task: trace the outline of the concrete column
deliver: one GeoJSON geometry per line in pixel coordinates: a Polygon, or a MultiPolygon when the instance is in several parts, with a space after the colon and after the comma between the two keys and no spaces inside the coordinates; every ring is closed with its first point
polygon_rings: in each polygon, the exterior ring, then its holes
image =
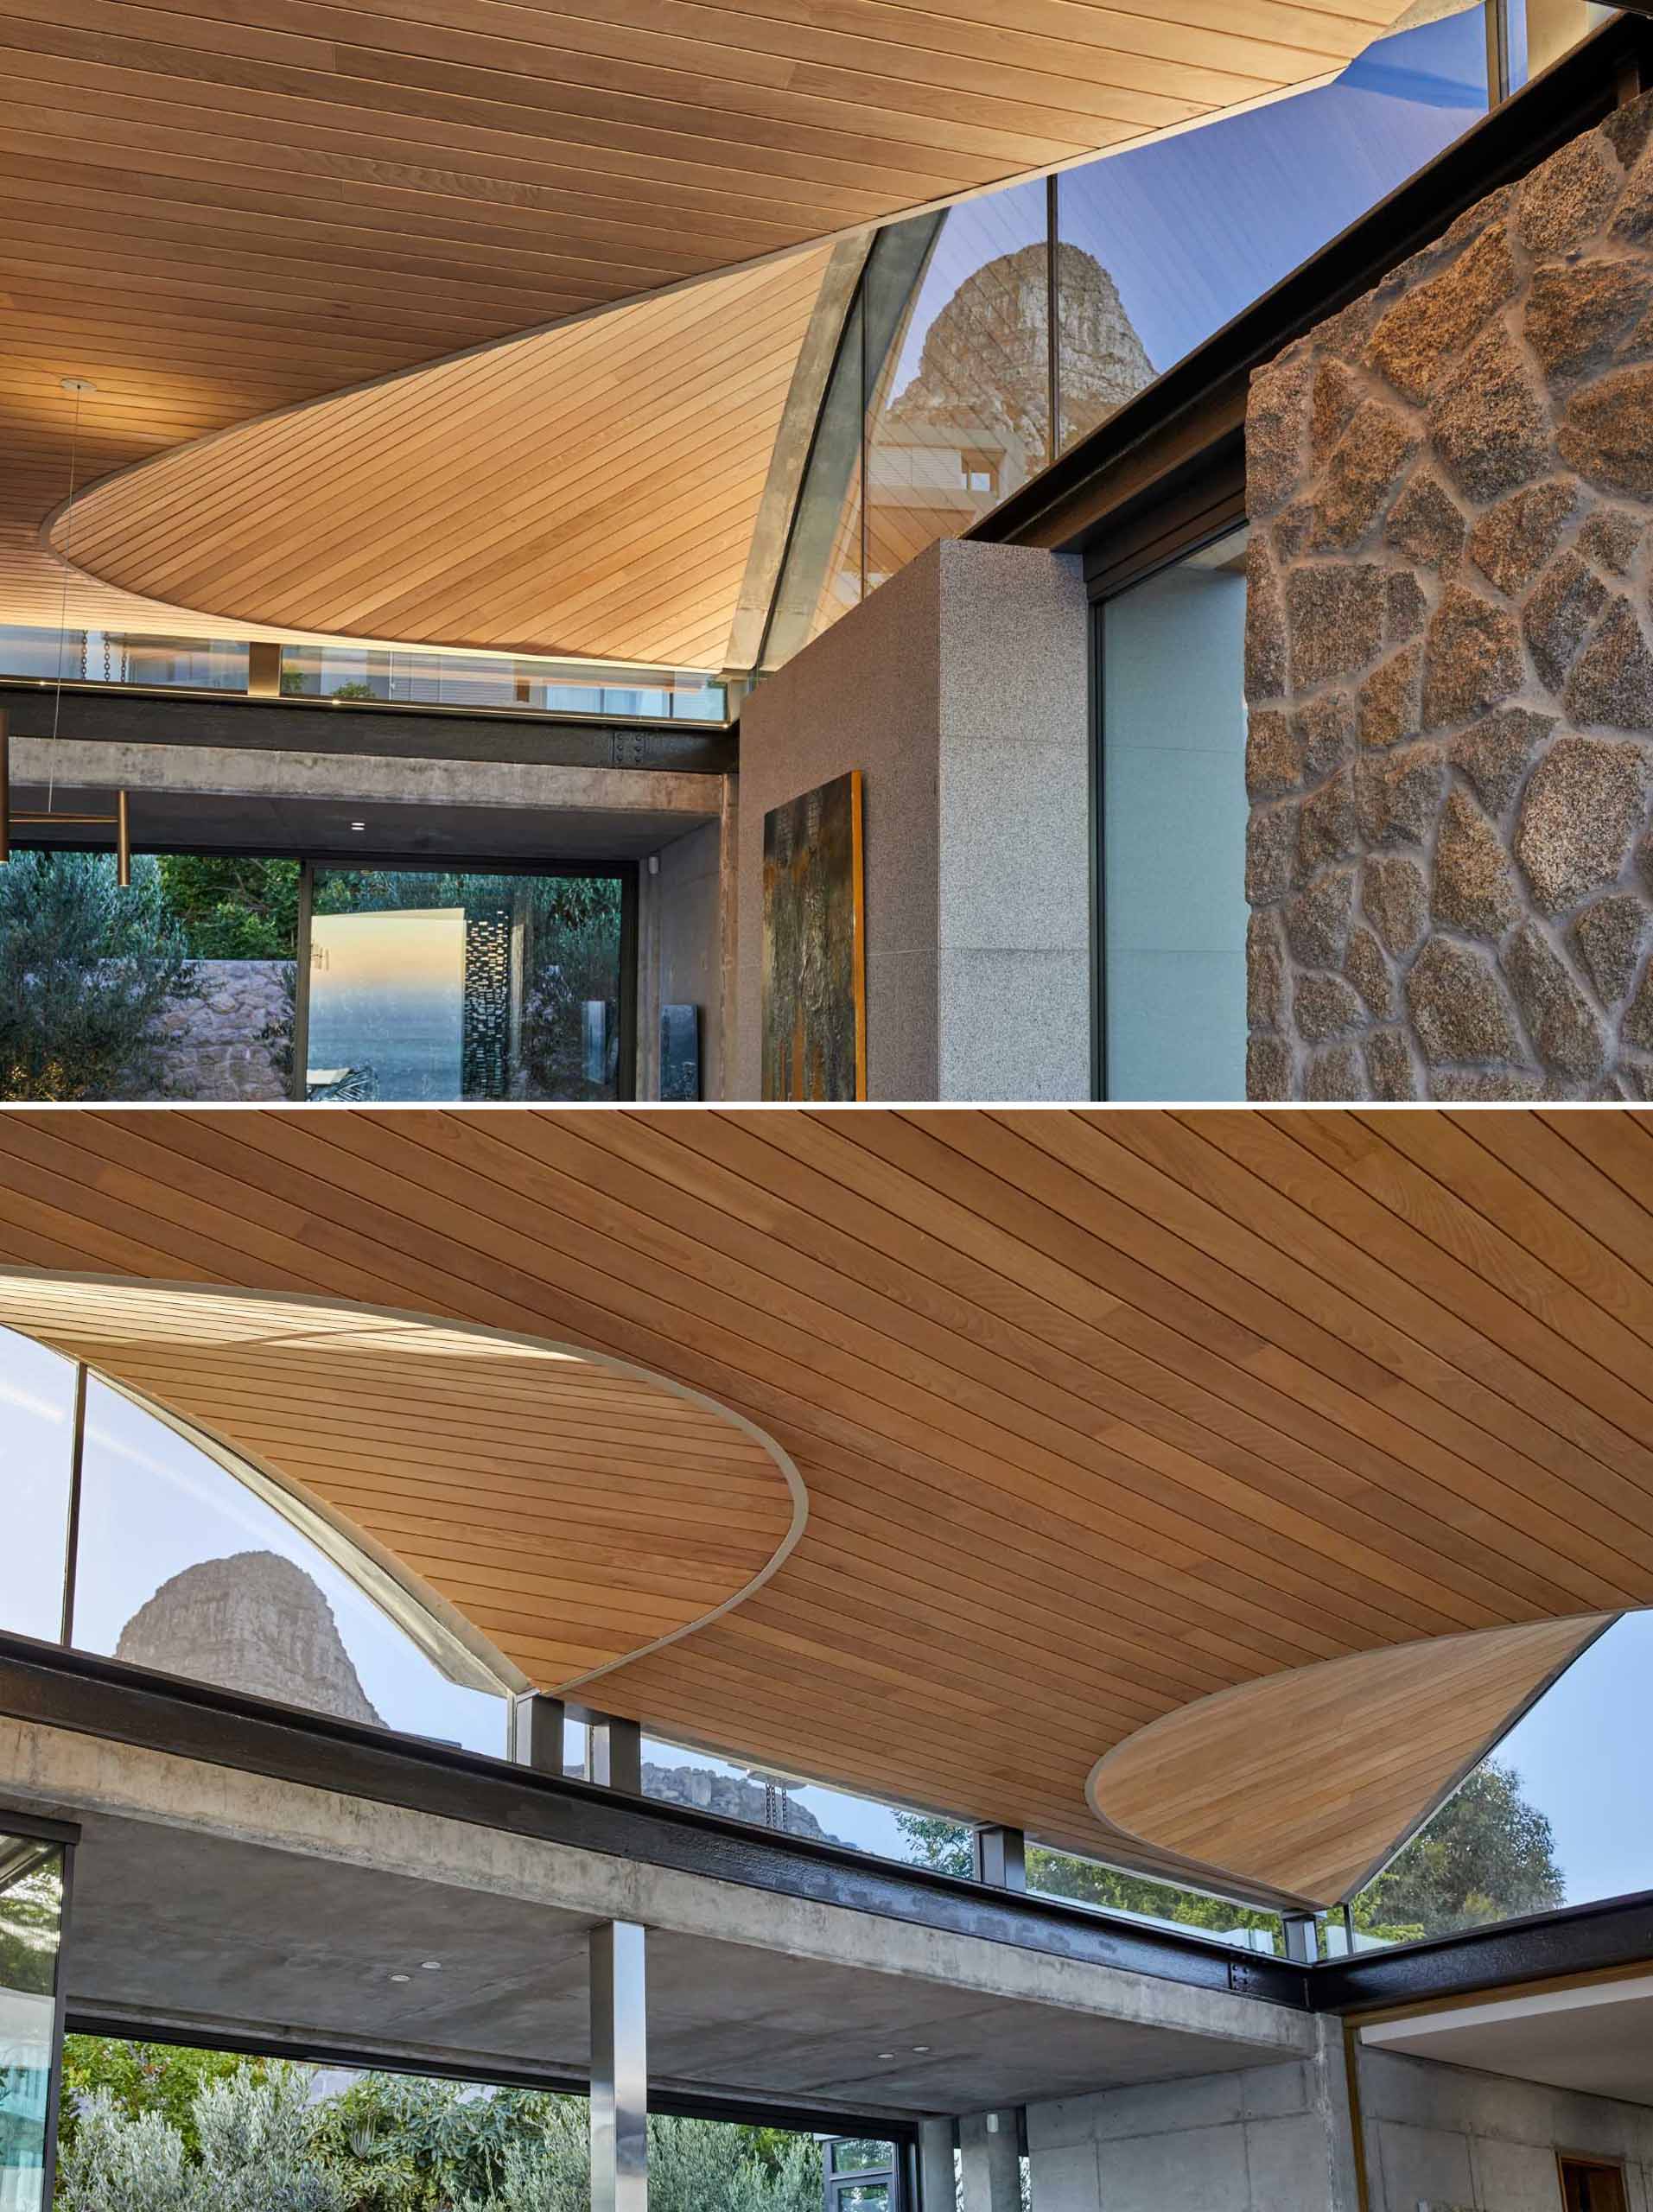
{"type": "Polygon", "coordinates": [[[772,809],[854,769],[863,774],[868,1096],[870,1100],[1084,1100],[1090,1090],[1089,608],[1079,559],[1028,548],[944,540],[908,564],[759,687],[742,708],[736,1096],[755,1098],[761,1083],[764,822],[772,809]]]}
{"type": "Polygon", "coordinates": [[[591,2212],[647,2212],[647,2088],[645,1929],[638,1923],[614,1921],[594,1927],[589,1937],[591,2212]]]}
{"type": "Polygon", "coordinates": [[[957,2181],[955,2160],[955,2126],[950,2118],[923,2121],[919,2127],[919,2159],[920,2203],[918,2212],[957,2212],[957,2181]]]}
{"type": "Polygon", "coordinates": [[[1021,2212],[1017,2116],[1014,2109],[1007,2109],[966,2116],[958,2121],[961,2172],[962,2212],[1021,2212]]]}

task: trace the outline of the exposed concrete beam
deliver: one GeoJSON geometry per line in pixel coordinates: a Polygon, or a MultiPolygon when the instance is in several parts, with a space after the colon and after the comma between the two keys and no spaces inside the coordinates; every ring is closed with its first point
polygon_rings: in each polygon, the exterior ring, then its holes
{"type": "MultiPolygon", "coordinates": [[[[315,1866],[367,1870],[393,1886],[404,1878],[447,1891],[457,1913],[461,1893],[556,1911],[580,1927],[601,1919],[639,1922],[661,1937],[742,1948],[745,1964],[727,1959],[725,2002],[762,2008],[756,1976],[792,1974],[813,2002],[842,2005],[842,1974],[864,1977],[870,2024],[898,2002],[912,2012],[969,2019],[973,2050],[993,2050],[1012,2069],[1018,2050],[1063,2050],[1068,2063],[1103,2069],[1107,2053],[1130,2053],[1132,2064],[1164,2040],[1187,2071],[1307,2056],[1316,2044],[1310,2015],[1224,1989],[1206,1988],[718,1879],[29,1721],[0,1718],[0,1802],[141,1822],[156,1831],[156,1866],[166,1864],[165,1832],[294,1854],[315,1866]]],[[[855,2056],[867,2102],[888,2104],[889,2071],[877,2058],[883,2026],[864,2024],[855,2056]]],[[[781,2064],[787,2054],[768,2020],[752,2063],[781,2064]]],[[[938,2041],[927,2027],[907,2037],[907,2050],[938,2041]]],[[[908,2061],[912,2074],[932,2079],[938,2060],[908,2061]]],[[[512,1916],[511,1954],[520,1961],[520,1923],[512,1916]]],[[[918,2090],[919,2109],[944,2100],[918,2090]]]]}

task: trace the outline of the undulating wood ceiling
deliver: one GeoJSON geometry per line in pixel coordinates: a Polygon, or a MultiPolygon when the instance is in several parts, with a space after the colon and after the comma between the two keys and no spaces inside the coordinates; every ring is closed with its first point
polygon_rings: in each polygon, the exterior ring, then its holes
{"type": "Polygon", "coordinates": [[[662,295],[221,435],[92,492],[58,522],[54,543],[99,576],[181,604],[302,633],[321,631],[499,651],[591,656],[715,670],[722,665],[782,411],[830,253],[820,248],[662,295]]]}
{"type": "Polygon", "coordinates": [[[1449,1637],[1366,1738],[1371,1773],[1396,1771],[1396,1794],[1356,1789],[1308,1731],[1279,1740],[1268,1779],[1302,1814],[1268,1859],[1244,1789],[1252,1732],[1211,1745],[1209,1789],[1234,1812],[1198,1829],[1208,1866],[1245,1865],[1252,1887],[1290,1890],[1304,1867],[1370,1862],[1480,1748],[1502,1699],[1512,1711],[1531,1690],[1535,1654],[1516,1637],[1491,1685],[1474,1631],[1594,1618],[1653,1601],[1653,1132],[1643,1113],[696,1112],[245,1113],[17,1109],[0,1117],[0,1263],[366,1301],[590,1347],[690,1386],[758,1423],[795,1461],[811,1503],[801,1541],[763,1588],[709,1626],[604,1678],[613,1709],[755,1759],[1149,1866],[1185,1866],[1186,1804],[1169,1762],[1162,1817],[1135,1791],[1131,1840],[1098,1827],[1084,1794],[1094,1762],[1148,1724],[1212,1694],[1322,1662],[1449,1637]]]}
{"type": "MultiPolygon", "coordinates": [[[[72,404],[59,379],[86,375],[99,387],[83,410],[76,473],[83,484],[233,424],[397,372],[1246,104],[1336,72],[1401,13],[1400,0],[944,0],[915,9],[885,0],[7,0],[0,14],[0,621],[55,620],[56,577],[33,540],[69,485],[72,404]]],[[[693,554],[696,531],[647,538],[674,478],[663,450],[664,478],[637,499],[639,553],[693,554]]],[[[137,622],[140,611],[81,588],[73,594],[80,621],[137,622]]],[[[248,512],[268,525],[279,513],[257,478],[240,487],[248,512]]],[[[410,478],[441,455],[429,442],[408,451],[410,478]]],[[[514,449],[511,417],[499,423],[497,454],[514,449]]]]}
{"type": "Polygon", "coordinates": [[[0,1325],[18,1328],[90,1365],[192,1426],[314,1505],[410,1588],[511,1687],[567,1688],[698,1623],[765,1575],[802,1522],[803,1486],[785,1457],[746,1426],[676,1386],[563,1348],[322,1302],[0,1274],[0,1325]]]}

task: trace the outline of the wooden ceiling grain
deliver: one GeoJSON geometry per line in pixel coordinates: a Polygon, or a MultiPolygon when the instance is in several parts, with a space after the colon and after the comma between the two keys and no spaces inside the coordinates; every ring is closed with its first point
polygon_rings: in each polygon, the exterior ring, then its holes
{"type": "MultiPolygon", "coordinates": [[[[606,1676],[604,1701],[663,1732],[1152,1867],[1188,1868],[1192,1835],[1173,1771],[1158,1817],[1148,1789],[1132,1796],[1132,1837],[1098,1827],[1085,1795],[1097,1758],[1195,1700],[1324,1662],[1431,1643],[1415,1710],[1398,1702],[1369,1746],[1397,1791],[1327,1789],[1274,1858],[1262,1857],[1242,1789],[1232,1827],[1205,1819],[1197,1841],[1206,1870],[1243,1866],[1247,1893],[1290,1892],[1304,1870],[1373,1859],[1371,1813],[1398,1835],[1531,1688],[1532,1652],[1516,1637],[1491,1686],[1470,1642],[1475,1695],[1455,1698],[1442,1639],[1593,1618],[1653,1602],[1653,1135],[1644,1114],[1326,1112],[265,1112],[16,1109],[0,1117],[0,1262],[363,1301],[585,1345],[687,1385],[754,1421],[794,1460],[811,1499],[804,1538],[765,1586],[704,1629],[606,1676]]],[[[1317,1756],[1307,1733],[1294,1784],[1313,1798],[1317,1756]]]]}
{"type": "MultiPolygon", "coordinates": [[[[480,346],[816,243],[910,210],[1266,99],[1338,71],[1401,12],[1387,0],[930,0],[919,9],[870,0],[4,0],[0,8],[0,621],[30,621],[50,593],[29,549],[69,485],[73,406],[60,379],[92,378],[73,465],[83,486],[198,438],[480,346]]],[[[684,544],[728,520],[715,492],[682,519],[684,544]]],[[[280,519],[257,475],[238,488],[256,527],[280,519]]],[[[123,561],[111,585],[162,598],[137,566],[123,561]]],[[[410,475],[442,456],[441,433],[406,454],[410,475]]],[[[82,586],[83,620],[133,620],[130,606],[100,615],[82,586]]],[[[634,493],[645,519],[671,479],[634,493]]],[[[497,423],[499,454],[515,448],[510,418],[497,423]]]]}
{"type": "Polygon", "coordinates": [[[566,1348],[322,1301],[0,1274],[0,1321],[87,1363],[314,1506],[429,1607],[509,1688],[568,1688],[696,1625],[765,1576],[802,1523],[803,1489],[789,1463],[759,1434],[677,1386],[566,1348]]]}

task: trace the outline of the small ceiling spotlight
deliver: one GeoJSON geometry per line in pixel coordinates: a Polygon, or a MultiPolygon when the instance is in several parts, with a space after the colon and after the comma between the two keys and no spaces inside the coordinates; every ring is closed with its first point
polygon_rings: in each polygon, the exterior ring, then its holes
{"type": "Polygon", "coordinates": [[[360,833],[365,831],[366,825],[364,821],[358,820],[351,822],[349,827],[352,832],[360,833]]]}
{"type": "Polygon", "coordinates": [[[422,1971],[441,1971],[442,1963],[440,1960],[432,1959],[428,1959],[421,1961],[422,1971]]]}
{"type": "Polygon", "coordinates": [[[78,377],[64,377],[60,381],[61,390],[79,398],[94,396],[99,389],[94,382],[88,378],[78,377]]]}
{"type": "Polygon", "coordinates": [[[897,2054],[892,2051],[883,2051],[876,2054],[881,2061],[889,2061],[893,2059],[897,2054]]]}
{"type": "Polygon", "coordinates": [[[406,1973],[392,1973],[389,1978],[392,1983],[402,1984],[408,1983],[410,1980],[410,1975],[406,1973]]]}
{"type": "Polygon", "coordinates": [[[932,2047],[925,2044],[911,2047],[913,2052],[919,2055],[927,2054],[932,2047]]]}

